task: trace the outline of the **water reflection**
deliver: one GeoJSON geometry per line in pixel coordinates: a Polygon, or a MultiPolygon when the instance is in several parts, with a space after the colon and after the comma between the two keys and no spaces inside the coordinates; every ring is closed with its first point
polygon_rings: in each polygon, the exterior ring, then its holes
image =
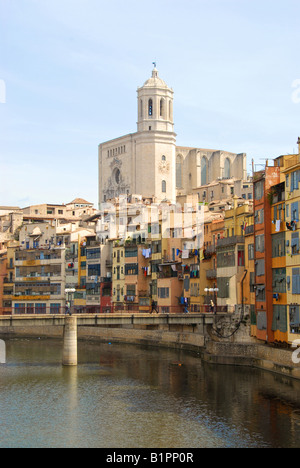
{"type": "Polygon", "coordinates": [[[140,447],[157,448],[188,447],[300,447],[300,382],[255,369],[216,366],[205,363],[197,356],[166,349],[150,349],[128,345],[116,345],[79,343],[79,367],[61,367],[61,345],[60,341],[22,340],[7,341],[7,364],[0,367],[0,406],[1,412],[0,447],[140,447]]]}

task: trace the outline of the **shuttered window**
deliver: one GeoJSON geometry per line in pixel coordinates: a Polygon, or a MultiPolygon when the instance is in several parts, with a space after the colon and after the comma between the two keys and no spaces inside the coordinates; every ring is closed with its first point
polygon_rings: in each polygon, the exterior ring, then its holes
{"type": "Polygon", "coordinates": [[[286,269],[284,268],[279,268],[277,269],[273,269],[273,292],[276,293],[286,293],[286,269]]]}
{"type": "Polygon", "coordinates": [[[290,332],[293,333],[299,333],[300,329],[300,316],[299,309],[300,311],[299,305],[295,305],[297,304],[293,305],[290,305],[289,310],[289,314],[290,332]]]}
{"type": "Polygon", "coordinates": [[[287,306],[283,305],[274,305],[273,308],[273,313],[272,330],[275,331],[279,331],[285,333],[287,332],[287,306]]]}
{"type": "Polygon", "coordinates": [[[226,277],[224,278],[218,278],[217,280],[218,290],[219,288],[218,297],[221,298],[229,298],[229,284],[230,278],[226,277]]]}
{"type": "Polygon", "coordinates": [[[256,269],[256,276],[264,276],[265,274],[265,260],[263,259],[259,259],[255,261],[256,269]]]}
{"type": "Polygon", "coordinates": [[[296,268],[292,270],[293,275],[292,278],[292,294],[300,294],[300,269],[298,268],[296,268]]]}
{"type": "Polygon", "coordinates": [[[293,256],[299,254],[299,232],[294,232],[296,233],[292,233],[291,246],[293,256]]]}
{"type": "Polygon", "coordinates": [[[258,330],[266,330],[267,328],[267,321],[266,312],[264,311],[259,311],[257,314],[257,326],[258,330]]]}
{"type": "Polygon", "coordinates": [[[284,231],[283,233],[276,234],[272,236],[272,256],[273,258],[282,257],[286,255],[286,249],[285,244],[286,246],[286,239],[284,231]]]}
{"type": "Polygon", "coordinates": [[[263,253],[265,249],[265,236],[263,235],[257,235],[255,239],[256,251],[256,252],[260,252],[263,253]]]}

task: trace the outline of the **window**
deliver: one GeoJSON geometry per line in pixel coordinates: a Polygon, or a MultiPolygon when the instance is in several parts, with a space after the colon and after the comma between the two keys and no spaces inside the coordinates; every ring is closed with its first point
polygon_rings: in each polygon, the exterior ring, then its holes
{"type": "Polygon", "coordinates": [[[259,200],[263,197],[264,193],[264,180],[257,182],[254,185],[254,190],[255,200],[259,200]]]}
{"type": "Polygon", "coordinates": [[[229,248],[224,247],[226,248],[218,249],[217,260],[217,264],[218,268],[235,266],[235,251],[231,249],[233,248],[227,247],[229,248]]]}
{"type": "Polygon", "coordinates": [[[166,193],[167,189],[166,185],[166,181],[163,180],[162,183],[162,193],[166,193]]]}
{"type": "Polygon", "coordinates": [[[201,161],[201,185],[206,185],[207,183],[207,175],[208,161],[206,157],[203,157],[201,161]]]}
{"type": "Polygon", "coordinates": [[[255,213],[255,224],[260,224],[264,223],[264,209],[259,209],[261,210],[256,210],[255,213]]]}
{"type": "Polygon", "coordinates": [[[35,313],[38,314],[46,314],[46,304],[44,303],[38,303],[40,304],[35,304],[35,313]]]}
{"type": "Polygon", "coordinates": [[[168,298],[169,298],[169,288],[158,288],[158,297],[163,299],[168,298]]]}
{"type": "Polygon", "coordinates": [[[256,276],[264,276],[265,274],[265,259],[259,259],[255,261],[256,269],[256,276]]]}
{"type": "Polygon", "coordinates": [[[126,264],[125,267],[125,275],[138,275],[138,264],[126,264]]]}
{"type": "Polygon", "coordinates": [[[27,306],[27,308],[26,313],[29,314],[34,314],[34,304],[32,304],[28,303],[27,306]]]}
{"type": "Polygon", "coordinates": [[[285,233],[280,233],[272,236],[272,256],[273,258],[282,257],[286,255],[286,244],[285,233]]]}
{"type": "Polygon", "coordinates": [[[217,286],[219,290],[218,293],[218,297],[221,298],[229,298],[229,284],[230,278],[226,277],[224,278],[217,278],[217,286]]]}
{"type": "Polygon", "coordinates": [[[257,314],[257,326],[258,330],[266,330],[267,328],[267,319],[266,312],[264,311],[259,311],[257,314]]]}
{"type": "Polygon", "coordinates": [[[164,117],[164,109],[165,107],[164,103],[164,99],[162,98],[160,101],[160,117],[164,117]]]}
{"type": "Polygon", "coordinates": [[[241,267],[245,266],[245,254],[244,249],[241,245],[241,247],[239,247],[238,252],[238,266],[241,267]]]}
{"type": "Polygon", "coordinates": [[[286,269],[284,268],[273,269],[273,292],[276,293],[286,293],[286,269]]]}
{"type": "Polygon", "coordinates": [[[291,220],[294,221],[298,222],[299,220],[299,206],[298,202],[296,202],[291,204],[291,220]]]}
{"type": "Polygon", "coordinates": [[[255,256],[254,258],[254,244],[250,244],[248,247],[248,258],[249,262],[250,260],[254,260],[255,256]]]}
{"type": "Polygon", "coordinates": [[[92,259],[96,259],[100,258],[100,248],[97,248],[93,249],[87,249],[86,254],[87,260],[92,259]]]}
{"type": "Polygon", "coordinates": [[[15,314],[25,314],[25,304],[15,304],[15,314]]]}
{"type": "Polygon", "coordinates": [[[275,331],[279,330],[281,332],[286,333],[287,331],[287,306],[285,305],[274,305],[273,308],[273,315],[272,330],[275,331]]]}
{"type": "Polygon", "coordinates": [[[184,282],[184,289],[185,291],[189,291],[190,287],[190,278],[186,276],[185,275],[184,282]]]}
{"type": "Polygon", "coordinates": [[[299,254],[299,232],[295,232],[297,233],[292,233],[291,246],[292,251],[292,255],[296,255],[299,254]]]}
{"type": "Polygon", "coordinates": [[[291,178],[291,192],[295,191],[293,190],[298,190],[299,186],[300,176],[300,171],[296,171],[290,174],[291,178]]]}
{"type": "Polygon", "coordinates": [[[250,293],[251,293],[255,292],[255,287],[254,289],[255,283],[255,274],[254,272],[250,272],[250,293]]]}
{"type": "Polygon", "coordinates": [[[128,258],[133,257],[137,257],[138,255],[138,250],[137,248],[129,249],[126,248],[125,253],[125,257],[128,258]]]}
{"type": "Polygon", "coordinates": [[[256,296],[256,301],[259,302],[264,302],[266,300],[265,285],[257,285],[256,288],[255,292],[256,296]]]}
{"type": "Polygon", "coordinates": [[[230,161],[229,158],[226,158],[224,166],[224,178],[226,179],[230,179],[231,173],[230,161]]]}
{"type": "Polygon", "coordinates": [[[263,235],[258,235],[257,237],[256,235],[255,242],[256,248],[256,252],[260,252],[262,253],[264,252],[265,244],[265,236],[263,235]]]}
{"type": "Polygon", "coordinates": [[[60,304],[50,304],[50,314],[60,314],[60,304]]]}
{"type": "Polygon", "coordinates": [[[140,117],[143,118],[143,102],[144,101],[140,100],[140,117]]]}
{"type": "Polygon", "coordinates": [[[289,310],[290,333],[300,333],[300,318],[299,309],[300,309],[299,305],[290,305],[289,310]]]}
{"type": "Polygon", "coordinates": [[[292,294],[300,294],[300,269],[298,268],[294,268],[292,271],[292,294]]]}
{"type": "Polygon", "coordinates": [[[135,284],[131,285],[127,285],[127,296],[135,296],[136,294],[136,288],[135,284]]]}
{"type": "Polygon", "coordinates": [[[89,277],[94,276],[100,276],[101,268],[100,269],[100,264],[96,264],[94,265],[88,265],[88,275],[89,277]]]}
{"type": "Polygon", "coordinates": [[[279,204],[281,205],[274,206],[274,212],[273,219],[275,223],[278,219],[279,220],[283,222],[285,221],[285,204],[279,204]]]}
{"type": "Polygon", "coordinates": [[[152,99],[149,99],[148,106],[148,112],[149,116],[152,116],[153,114],[153,103],[152,99]]]}

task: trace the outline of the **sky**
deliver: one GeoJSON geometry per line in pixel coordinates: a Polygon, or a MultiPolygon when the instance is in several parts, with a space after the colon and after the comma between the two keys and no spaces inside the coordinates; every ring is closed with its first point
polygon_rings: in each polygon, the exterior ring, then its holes
{"type": "Polygon", "coordinates": [[[67,203],[79,196],[98,206],[98,144],[137,131],[137,90],[151,75],[155,60],[161,77],[174,91],[174,120],[178,146],[206,148],[247,154],[247,169],[251,174],[251,162],[254,158],[255,170],[260,170],[267,160],[296,152],[300,126],[300,67],[299,56],[300,30],[299,26],[300,0],[154,0],[150,2],[143,0],[0,0],[0,205],[24,207],[42,203],[67,203]]]}

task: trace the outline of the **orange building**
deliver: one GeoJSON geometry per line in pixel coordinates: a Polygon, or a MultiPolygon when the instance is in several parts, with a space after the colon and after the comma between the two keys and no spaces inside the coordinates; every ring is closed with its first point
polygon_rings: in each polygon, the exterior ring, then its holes
{"type": "Polygon", "coordinates": [[[275,341],[275,335],[273,329],[273,298],[272,275],[272,240],[271,236],[272,230],[272,224],[270,220],[272,219],[272,205],[270,202],[270,192],[272,187],[280,183],[280,167],[270,167],[266,165],[265,170],[254,174],[254,228],[255,250],[254,254],[255,262],[255,285],[254,283],[255,295],[256,333],[256,337],[261,340],[271,343],[275,341]]]}

